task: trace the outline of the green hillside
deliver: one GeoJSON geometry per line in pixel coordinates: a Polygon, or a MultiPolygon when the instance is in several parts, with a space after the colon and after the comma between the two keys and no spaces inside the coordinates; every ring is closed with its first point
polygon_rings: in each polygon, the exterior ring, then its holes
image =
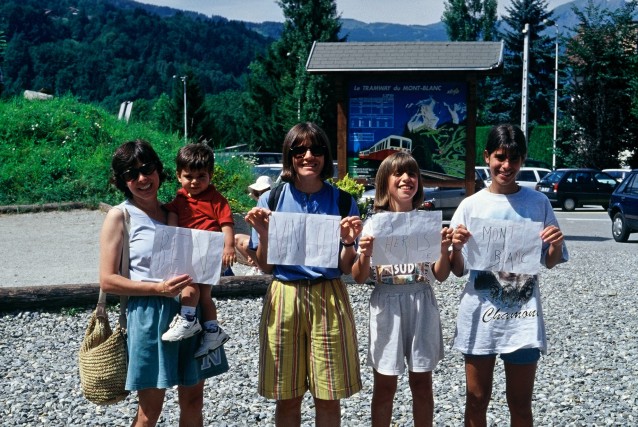
{"type": "MultiPolygon", "coordinates": [[[[108,183],[111,155],[122,142],[139,138],[149,140],[164,163],[170,177],[160,190],[160,199],[166,201],[171,200],[177,188],[174,163],[175,154],[184,141],[178,134],[168,134],[155,129],[151,125],[138,123],[127,124],[105,110],[94,105],[81,103],[69,96],[45,101],[30,101],[20,98],[11,99],[0,102],[0,205],[35,204],[62,202],[84,202],[95,205],[101,202],[112,204],[122,201],[122,195],[108,183]]],[[[229,200],[234,212],[244,212],[254,204],[244,190],[253,180],[250,164],[237,159],[230,159],[225,163],[216,164],[215,185],[229,200]]]]}

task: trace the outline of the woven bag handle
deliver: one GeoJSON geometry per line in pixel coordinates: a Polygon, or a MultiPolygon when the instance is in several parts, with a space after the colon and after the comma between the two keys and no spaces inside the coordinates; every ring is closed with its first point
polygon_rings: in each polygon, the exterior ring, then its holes
{"type": "MultiPolygon", "coordinates": [[[[130,277],[129,265],[130,259],[129,234],[130,234],[130,216],[126,208],[122,207],[121,209],[124,215],[123,239],[121,263],[120,264],[120,274],[126,278],[130,277]]],[[[126,311],[128,300],[128,296],[124,295],[120,295],[120,305],[119,324],[122,329],[126,329],[126,311]]],[[[106,309],[106,300],[107,294],[100,288],[97,309],[97,315],[107,318],[106,309]]]]}

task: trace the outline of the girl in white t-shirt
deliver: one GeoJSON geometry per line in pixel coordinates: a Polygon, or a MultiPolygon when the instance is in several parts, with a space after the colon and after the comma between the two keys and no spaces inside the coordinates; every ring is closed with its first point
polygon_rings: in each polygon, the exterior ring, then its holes
{"type": "MultiPolygon", "coordinates": [[[[407,362],[409,373],[409,382],[413,400],[414,425],[432,425],[433,415],[432,371],[443,356],[443,344],[439,312],[432,286],[435,280],[442,281],[448,277],[450,270],[448,251],[451,243],[451,231],[443,227],[439,260],[433,263],[423,262],[371,267],[374,239],[371,233],[371,223],[366,221],[359,243],[359,254],[351,272],[357,282],[364,283],[370,276],[376,283],[370,299],[368,365],[374,368],[374,383],[371,409],[373,426],[389,426],[391,421],[393,401],[397,386],[398,375],[403,373],[407,362]]],[[[407,212],[415,210],[423,202],[423,187],[418,164],[410,154],[399,152],[388,157],[381,164],[376,175],[375,212],[407,212]]]]}
{"type": "Polygon", "coordinates": [[[517,184],[516,177],[526,157],[527,151],[525,136],[518,127],[506,123],[492,128],[488,136],[484,157],[492,179],[490,186],[463,200],[451,220],[450,227],[454,227],[450,260],[452,272],[459,277],[470,273],[460,302],[453,348],[462,352],[465,358],[466,392],[465,426],[485,426],[487,410],[491,398],[494,368],[497,353],[504,362],[506,381],[506,397],[513,426],[533,426],[532,397],[537,363],[541,354],[546,352],[547,342],[537,274],[522,274],[509,272],[468,270],[466,264],[467,251],[464,247],[472,234],[467,226],[475,219],[492,219],[508,221],[541,223],[542,249],[540,263],[550,268],[568,259],[563,236],[548,199],[544,194],[517,184]]]}

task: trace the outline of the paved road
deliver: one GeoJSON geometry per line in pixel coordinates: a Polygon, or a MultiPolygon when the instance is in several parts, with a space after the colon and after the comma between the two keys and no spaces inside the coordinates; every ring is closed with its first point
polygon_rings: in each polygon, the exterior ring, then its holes
{"type": "MultiPolygon", "coordinates": [[[[100,211],[80,210],[0,215],[0,253],[3,254],[0,266],[0,286],[9,287],[69,284],[97,283],[98,249],[98,239],[105,213],[100,211]]],[[[614,241],[610,233],[611,222],[606,213],[601,208],[588,208],[571,212],[556,211],[561,226],[571,247],[595,243],[601,245],[602,250],[617,249],[622,245],[614,241]]],[[[630,242],[638,243],[638,233],[631,236],[630,242]]]]}

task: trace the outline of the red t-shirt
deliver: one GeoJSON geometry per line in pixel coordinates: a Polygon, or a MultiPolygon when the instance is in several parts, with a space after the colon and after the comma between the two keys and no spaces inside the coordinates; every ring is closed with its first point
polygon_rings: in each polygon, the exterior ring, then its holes
{"type": "Polygon", "coordinates": [[[186,228],[191,228],[203,230],[220,232],[223,225],[234,225],[232,214],[228,201],[215,189],[214,185],[211,184],[205,191],[192,198],[183,188],[179,189],[175,198],[173,201],[165,205],[168,211],[178,214],[178,226],[186,228]]]}

